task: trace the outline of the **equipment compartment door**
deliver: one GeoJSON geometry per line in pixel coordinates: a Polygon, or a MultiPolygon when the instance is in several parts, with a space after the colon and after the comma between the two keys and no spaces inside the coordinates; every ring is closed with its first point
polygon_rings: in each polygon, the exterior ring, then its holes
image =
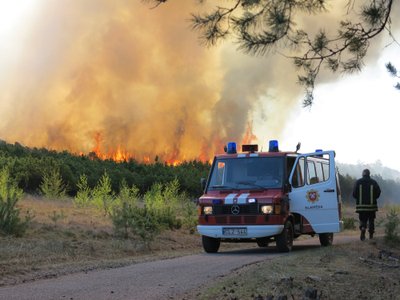
{"type": "Polygon", "coordinates": [[[290,194],[289,192],[290,209],[292,213],[297,213],[305,217],[309,222],[313,229],[317,233],[340,232],[339,203],[338,192],[336,182],[336,173],[334,157],[335,153],[332,151],[325,151],[315,153],[303,154],[297,157],[296,161],[289,177],[289,181],[292,187],[290,194]]]}

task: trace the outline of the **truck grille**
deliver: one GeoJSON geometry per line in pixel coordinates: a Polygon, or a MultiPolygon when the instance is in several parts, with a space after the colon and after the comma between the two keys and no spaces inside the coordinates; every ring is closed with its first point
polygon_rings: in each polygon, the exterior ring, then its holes
{"type": "MultiPolygon", "coordinates": [[[[254,203],[256,204],[252,204],[238,205],[240,211],[239,211],[238,215],[254,214],[258,214],[259,210],[258,208],[258,204],[254,203]]],[[[232,210],[231,210],[233,205],[214,205],[213,208],[213,215],[232,215],[232,210]]]]}

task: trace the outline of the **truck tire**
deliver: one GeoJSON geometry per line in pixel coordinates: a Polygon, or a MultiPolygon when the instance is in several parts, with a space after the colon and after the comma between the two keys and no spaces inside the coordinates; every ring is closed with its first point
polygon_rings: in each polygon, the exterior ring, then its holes
{"type": "Polygon", "coordinates": [[[294,235],[292,223],[288,220],[285,224],[283,231],[277,236],[276,237],[276,245],[279,252],[289,252],[292,250],[293,244],[294,235]]]}
{"type": "Polygon", "coordinates": [[[202,241],[203,249],[208,253],[214,253],[218,252],[220,245],[220,241],[219,239],[206,236],[202,236],[202,241]]]}
{"type": "Polygon", "coordinates": [[[319,233],[319,238],[321,246],[325,247],[328,246],[332,245],[333,241],[333,233],[321,233],[320,235],[319,233]]]}
{"type": "Polygon", "coordinates": [[[267,238],[260,238],[256,239],[256,242],[258,246],[262,248],[267,247],[268,247],[269,243],[269,239],[267,238]]]}

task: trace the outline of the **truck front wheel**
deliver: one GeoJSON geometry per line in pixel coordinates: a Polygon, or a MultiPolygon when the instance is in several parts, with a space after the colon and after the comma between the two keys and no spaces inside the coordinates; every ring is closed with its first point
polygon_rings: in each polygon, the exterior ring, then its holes
{"type": "Polygon", "coordinates": [[[220,245],[220,241],[219,239],[206,236],[202,236],[202,244],[205,251],[205,252],[210,253],[214,253],[218,252],[220,245]]]}
{"type": "Polygon", "coordinates": [[[319,233],[319,238],[321,246],[328,246],[332,245],[333,241],[333,233],[321,233],[320,235],[319,233]]]}
{"type": "Polygon", "coordinates": [[[269,242],[270,242],[268,238],[258,238],[257,240],[256,238],[257,245],[260,247],[268,247],[269,242]]]}
{"type": "Polygon", "coordinates": [[[279,252],[288,252],[292,250],[293,244],[294,235],[292,223],[288,220],[285,224],[283,231],[277,236],[276,237],[276,245],[279,252]]]}

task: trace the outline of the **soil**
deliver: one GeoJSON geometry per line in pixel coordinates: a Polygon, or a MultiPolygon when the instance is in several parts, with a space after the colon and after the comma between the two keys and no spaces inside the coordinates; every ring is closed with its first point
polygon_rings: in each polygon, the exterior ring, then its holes
{"type": "Polygon", "coordinates": [[[236,271],[225,277],[219,279],[211,285],[201,287],[187,295],[184,299],[254,299],[258,300],[285,299],[400,299],[400,246],[389,246],[383,242],[383,236],[380,237],[362,242],[358,240],[350,243],[292,252],[287,255],[245,267],[236,271]]]}

